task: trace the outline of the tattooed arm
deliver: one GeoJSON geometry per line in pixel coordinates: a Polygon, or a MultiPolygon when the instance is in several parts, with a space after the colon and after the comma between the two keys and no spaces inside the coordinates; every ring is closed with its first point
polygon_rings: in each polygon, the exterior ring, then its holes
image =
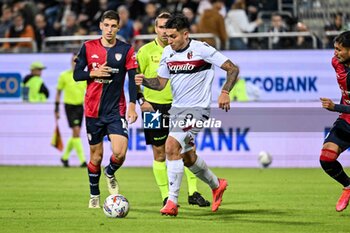
{"type": "Polygon", "coordinates": [[[220,67],[227,72],[227,77],[226,81],[223,86],[222,90],[225,91],[230,92],[235,84],[236,83],[239,71],[239,68],[229,60],[228,60],[220,67]]]}
{"type": "Polygon", "coordinates": [[[226,81],[223,86],[221,93],[218,99],[219,108],[223,109],[227,112],[230,108],[230,99],[229,94],[232,89],[234,86],[237,80],[239,72],[239,68],[229,60],[225,61],[221,67],[221,68],[227,72],[227,76],[226,81]]]}
{"type": "Polygon", "coordinates": [[[146,87],[151,88],[149,89],[159,90],[159,91],[164,89],[168,81],[168,79],[157,76],[156,78],[144,78],[142,84],[146,87]]]}
{"type": "Polygon", "coordinates": [[[149,89],[159,90],[159,91],[164,89],[168,81],[168,79],[157,76],[156,78],[144,78],[146,77],[142,74],[137,74],[135,77],[136,86],[137,85],[143,85],[146,87],[151,88],[149,89]]]}

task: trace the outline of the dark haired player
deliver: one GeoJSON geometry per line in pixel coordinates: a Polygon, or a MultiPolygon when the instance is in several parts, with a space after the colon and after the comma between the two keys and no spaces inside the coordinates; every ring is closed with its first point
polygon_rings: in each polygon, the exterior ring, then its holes
{"type": "MultiPolygon", "coordinates": [[[[187,119],[186,116],[191,116],[192,120],[202,122],[208,120],[210,114],[211,94],[211,88],[214,75],[214,65],[218,66],[227,72],[227,79],[224,85],[218,100],[219,107],[227,112],[230,108],[230,102],[229,93],[235,84],[239,70],[229,59],[212,47],[205,43],[190,39],[189,35],[190,25],[186,17],[182,15],[176,15],[169,19],[165,26],[169,45],[164,48],[157,77],[155,78],[144,78],[143,74],[136,75],[135,80],[137,85],[143,85],[151,89],[162,90],[169,80],[171,86],[173,99],[172,106],[169,112],[171,121],[174,122],[183,122],[187,119]]],[[[218,179],[216,175],[208,168],[205,162],[201,157],[197,156],[194,146],[194,138],[202,128],[198,127],[172,127],[172,123],[169,135],[166,142],[166,152],[168,163],[169,198],[166,204],[160,211],[162,214],[174,216],[178,215],[178,206],[177,206],[179,191],[184,170],[184,166],[188,167],[197,177],[209,185],[213,193],[212,211],[216,213],[221,203],[223,194],[228,184],[225,179],[218,179]]]]}
{"type": "Polygon", "coordinates": [[[332,111],[336,111],[341,113],[339,117],[335,122],[324,142],[323,147],[321,151],[320,162],[323,169],[327,174],[343,186],[343,191],[336,205],[336,211],[343,211],[348,205],[350,197],[350,179],[337,159],[341,153],[350,147],[350,71],[350,31],[346,31],[337,36],[334,40],[334,45],[335,51],[332,60],[332,65],[336,73],[337,81],[341,91],[341,104],[334,104],[333,101],[327,98],[321,98],[322,106],[328,110],[332,111]]]}
{"type": "Polygon", "coordinates": [[[134,50],[130,45],[116,39],[116,34],[119,29],[119,15],[114,11],[106,11],[101,18],[100,27],[102,34],[102,38],[85,42],[82,47],[78,55],[74,72],[74,79],[77,81],[87,80],[87,89],[85,99],[85,106],[86,126],[89,144],[90,144],[90,161],[88,165],[88,171],[90,186],[90,195],[89,208],[100,208],[100,198],[99,181],[101,173],[101,163],[103,156],[103,138],[106,134],[111,142],[112,154],[109,165],[104,170],[110,194],[117,194],[120,190],[114,174],[122,165],[125,159],[128,143],[128,120],[130,124],[136,121],[137,117],[135,110],[135,106],[137,91],[134,78],[136,73],[137,63],[135,57],[134,50]],[[130,101],[127,114],[126,112],[126,102],[123,88],[126,74],[128,74],[129,80],[129,89],[130,101]]]}
{"type": "MultiPolygon", "coordinates": [[[[168,12],[163,12],[156,17],[155,24],[155,30],[157,37],[152,41],[146,44],[140,48],[137,54],[137,59],[140,73],[144,74],[148,77],[153,77],[157,75],[157,71],[164,47],[168,44],[166,34],[165,24],[171,16],[168,12]]],[[[169,132],[169,128],[162,128],[160,129],[144,129],[146,144],[152,145],[153,155],[154,155],[153,166],[153,171],[155,179],[161,193],[164,206],[168,198],[168,183],[166,163],[165,144],[169,132]]],[[[138,94],[138,99],[142,112],[154,112],[158,110],[162,114],[162,118],[170,116],[168,112],[171,106],[172,98],[170,83],[168,83],[164,89],[160,91],[150,89],[145,87],[143,91],[138,94]]],[[[187,168],[185,168],[185,173],[187,178],[188,188],[188,203],[202,207],[208,206],[211,204],[201,196],[197,189],[197,177],[187,168]]]]}

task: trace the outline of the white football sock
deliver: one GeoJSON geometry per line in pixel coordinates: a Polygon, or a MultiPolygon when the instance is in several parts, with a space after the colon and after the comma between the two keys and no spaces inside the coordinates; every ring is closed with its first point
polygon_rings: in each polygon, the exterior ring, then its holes
{"type": "Polygon", "coordinates": [[[168,199],[172,201],[176,204],[178,203],[178,198],[182,179],[184,171],[184,164],[182,159],[178,160],[175,160],[167,161],[167,168],[169,187],[169,195],[168,199]]]}
{"type": "Polygon", "coordinates": [[[197,159],[195,163],[190,167],[189,168],[198,178],[209,185],[211,189],[215,189],[219,187],[219,182],[217,177],[207,166],[204,160],[198,156],[197,155],[197,159]]]}

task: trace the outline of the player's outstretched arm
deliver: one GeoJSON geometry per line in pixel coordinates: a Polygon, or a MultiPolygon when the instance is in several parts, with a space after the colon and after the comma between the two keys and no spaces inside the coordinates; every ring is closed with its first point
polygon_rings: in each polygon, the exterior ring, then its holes
{"type": "Polygon", "coordinates": [[[158,90],[163,90],[165,87],[168,81],[168,79],[157,76],[156,78],[144,78],[146,77],[142,74],[137,74],[136,76],[135,74],[135,79],[136,85],[143,85],[151,89],[158,90]]]}
{"type": "Polygon", "coordinates": [[[330,111],[334,111],[334,105],[335,105],[333,101],[331,99],[327,98],[322,98],[322,97],[320,98],[322,105],[322,107],[330,111]]]}
{"type": "Polygon", "coordinates": [[[334,111],[341,113],[348,113],[349,115],[350,111],[350,106],[342,104],[335,104],[334,107],[334,111]]]}
{"type": "Polygon", "coordinates": [[[226,81],[223,86],[221,93],[218,99],[218,103],[219,107],[227,112],[230,108],[230,99],[229,94],[232,89],[234,86],[237,80],[239,72],[239,68],[229,60],[228,60],[222,64],[221,68],[227,72],[227,76],[226,81]]]}
{"type": "Polygon", "coordinates": [[[335,111],[341,113],[350,113],[350,106],[342,104],[335,104],[331,99],[327,98],[320,98],[320,99],[322,103],[322,107],[330,111],[335,111]]]}

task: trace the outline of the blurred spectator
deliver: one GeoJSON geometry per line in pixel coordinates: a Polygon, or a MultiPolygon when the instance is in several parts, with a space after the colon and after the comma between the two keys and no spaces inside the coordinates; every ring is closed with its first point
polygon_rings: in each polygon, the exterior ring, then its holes
{"type": "Polygon", "coordinates": [[[155,29],[155,20],[158,14],[157,10],[157,6],[155,2],[153,1],[151,1],[147,3],[145,8],[146,14],[147,15],[142,16],[140,21],[142,22],[143,26],[141,30],[141,34],[154,34],[155,32],[154,27],[155,29]]]}
{"type": "Polygon", "coordinates": [[[108,2],[108,0],[99,0],[99,5],[98,10],[94,16],[93,16],[89,30],[91,32],[94,34],[95,34],[100,31],[99,26],[99,25],[101,18],[102,14],[109,9],[108,2]]]}
{"type": "Polygon", "coordinates": [[[72,0],[63,0],[60,5],[57,6],[56,9],[51,12],[49,16],[48,16],[50,20],[49,21],[48,19],[49,25],[51,21],[55,22],[53,24],[54,28],[56,31],[60,31],[65,27],[66,19],[69,15],[75,14],[76,16],[79,14],[80,10],[79,4],[72,0]]]}
{"type": "MultiPolygon", "coordinates": [[[[298,36],[297,38],[296,36],[295,47],[293,48],[300,49],[312,49],[313,47],[313,41],[311,37],[309,36],[298,36]]],[[[308,26],[301,22],[299,22],[296,24],[295,31],[300,32],[309,32],[308,26]]]]}
{"type": "MultiPolygon", "coordinates": [[[[233,36],[238,33],[240,33],[253,32],[263,21],[259,18],[252,22],[249,22],[248,17],[245,10],[245,0],[236,0],[234,4],[233,4],[226,17],[225,22],[227,32],[229,37],[233,36]]],[[[248,44],[248,42],[247,38],[229,38],[229,46],[231,50],[243,50],[248,49],[247,42],[248,44]]]]}
{"type": "MultiPolygon", "coordinates": [[[[212,9],[212,4],[210,0],[201,0],[198,6],[197,11],[197,13],[200,17],[204,12],[204,11],[208,9],[212,9]]],[[[219,12],[220,12],[220,13],[224,18],[226,15],[226,8],[224,7],[222,7],[219,12]]]]}
{"type": "Polygon", "coordinates": [[[258,13],[261,11],[273,12],[278,10],[278,1],[276,0],[246,0],[246,4],[247,14],[250,22],[251,21],[255,21],[258,17],[258,13]]]}
{"type": "Polygon", "coordinates": [[[228,37],[227,36],[224,19],[222,15],[221,16],[220,11],[224,6],[224,1],[222,0],[211,0],[212,8],[210,9],[205,10],[201,16],[200,19],[198,26],[198,32],[201,33],[212,33],[218,37],[219,37],[221,46],[218,48],[214,39],[209,38],[202,40],[208,43],[210,45],[217,48],[217,49],[221,49],[225,48],[225,45],[228,37]]]}
{"type": "Polygon", "coordinates": [[[65,23],[64,21],[63,26],[60,34],[62,35],[60,36],[71,36],[75,34],[78,31],[79,27],[77,23],[77,17],[74,12],[70,12],[65,18],[65,23]]]}
{"type": "MultiPolygon", "coordinates": [[[[189,8],[192,12],[197,12],[198,7],[199,5],[199,1],[183,0],[178,0],[177,2],[176,0],[173,8],[175,9],[171,9],[171,12],[176,13],[183,13],[183,9],[185,8],[189,8]]],[[[209,4],[208,9],[212,8],[211,7],[209,4]]]]}
{"type": "MultiPolygon", "coordinates": [[[[288,31],[283,20],[281,15],[278,13],[276,12],[271,15],[271,25],[268,31],[270,32],[277,33],[286,32],[288,31]]],[[[272,48],[275,49],[287,49],[291,47],[293,42],[292,43],[292,39],[287,37],[282,37],[276,36],[272,38],[272,48]]]]}
{"type": "MultiPolygon", "coordinates": [[[[50,1],[40,0],[34,0],[34,1],[36,8],[36,14],[41,13],[43,13],[44,15],[45,10],[50,7],[57,5],[59,3],[55,0],[50,1]]],[[[34,22],[35,24],[35,19],[34,22]]]]}
{"type": "MultiPolygon", "coordinates": [[[[344,30],[343,19],[343,15],[341,12],[337,12],[333,17],[333,22],[329,24],[327,24],[324,28],[325,31],[339,31],[344,30]]],[[[326,48],[334,48],[334,44],[333,41],[335,37],[336,36],[327,36],[325,39],[326,44],[326,48]]]]}
{"type": "MultiPolygon", "coordinates": [[[[134,33],[134,37],[141,34],[141,29],[142,31],[143,26],[142,22],[140,20],[136,19],[133,24],[134,33]]],[[[134,40],[132,44],[133,48],[134,46],[135,51],[139,51],[138,50],[142,45],[143,47],[144,41],[142,40],[134,40]]]]}
{"type": "MultiPolygon", "coordinates": [[[[0,38],[4,38],[6,34],[6,33],[9,29],[12,24],[12,10],[10,6],[5,4],[3,5],[2,5],[1,9],[0,26],[0,38]]],[[[3,44],[1,43],[0,43],[1,46],[3,44]]]]}
{"type": "Polygon", "coordinates": [[[133,24],[134,24],[133,20],[129,19],[129,11],[126,7],[125,5],[122,5],[118,7],[117,11],[119,15],[120,19],[120,25],[119,23],[120,29],[117,33],[118,35],[122,37],[129,43],[130,43],[134,35],[134,29],[133,24]]]}
{"type": "Polygon", "coordinates": [[[29,25],[34,26],[34,16],[38,13],[39,13],[37,8],[34,2],[30,1],[22,0],[14,0],[13,2],[12,9],[15,14],[21,14],[23,17],[25,22],[29,25]]]}
{"type": "Polygon", "coordinates": [[[143,27],[143,24],[141,20],[136,19],[133,24],[134,34],[134,36],[142,34],[141,33],[141,31],[143,27]]]}
{"type": "Polygon", "coordinates": [[[129,11],[130,15],[129,14],[130,19],[135,20],[139,18],[144,15],[145,15],[145,4],[143,1],[135,0],[128,0],[124,1],[120,1],[125,3],[122,3],[126,6],[129,11]]]}
{"type": "Polygon", "coordinates": [[[195,15],[192,9],[193,8],[189,8],[185,7],[182,11],[183,15],[187,18],[190,24],[190,32],[193,33],[197,33],[198,31],[198,26],[197,24],[195,15]]]}
{"type": "Polygon", "coordinates": [[[42,14],[37,14],[35,17],[35,36],[38,52],[41,52],[42,50],[42,44],[44,40],[46,37],[55,36],[57,35],[53,28],[51,27],[47,24],[45,16],[42,14]]]}
{"type": "MultiPolygon", "coordinates": [[[[74,53],[74,52],[78,51],[81,46],[81,41],[77,40],[75,41],[73,41],[65,42],[65,46],[61,46],[57,49],[60,51],[65,52],[70,52],[74,53]]],[[[82,26],[76,25],[74,34],[70,35],[73,36],[82,36],[89,35],[89,30],[86,28],[82,26]]]]}
{"type": "MultiPolygon", "coordinates": [[[[6,33],[5,38],[32,38],[34,42],[35,40],[35,36],[33,27],[30,25],[26,24],[22,15],[22,14],[18,13],[18,14],[14,16],[13,23],[6,33]]],[[[32,52],[33,48],[33,44],[30,42],[25,42],[11,43],[5,42],[2,47],[2,50],[6,52],[32,52]]]]}
{"type": "Polygon", "coordinates": [[[92,25],[93,18],[96,13],[98,12],[99,6],[99,2],[96,0],[82,0],[80,7],[80,12],[78,15],[77,20],[77,24],[85,28],[90,28],[92,25]]]}
{"type": "Polygon", "coordinates": [[[75,35],[82,36],[87,35],[89,34],[89,30],[86,28],[82,26],[78,26],[77,31],[73,34],[75,35]]]}
{"type": "Polygon", "coordinates": [[[32,103],[39,102],[46,102],[48,97],[49,97],[49,91],[45,85],[41,76],[42,74],[42,70],[47,68],[40,62],[38,61],[31,63],[30,70],[30,74],[26,76],[25,77],[23,81],[23,99],[24,101],[28,101],[32,103]]]}

